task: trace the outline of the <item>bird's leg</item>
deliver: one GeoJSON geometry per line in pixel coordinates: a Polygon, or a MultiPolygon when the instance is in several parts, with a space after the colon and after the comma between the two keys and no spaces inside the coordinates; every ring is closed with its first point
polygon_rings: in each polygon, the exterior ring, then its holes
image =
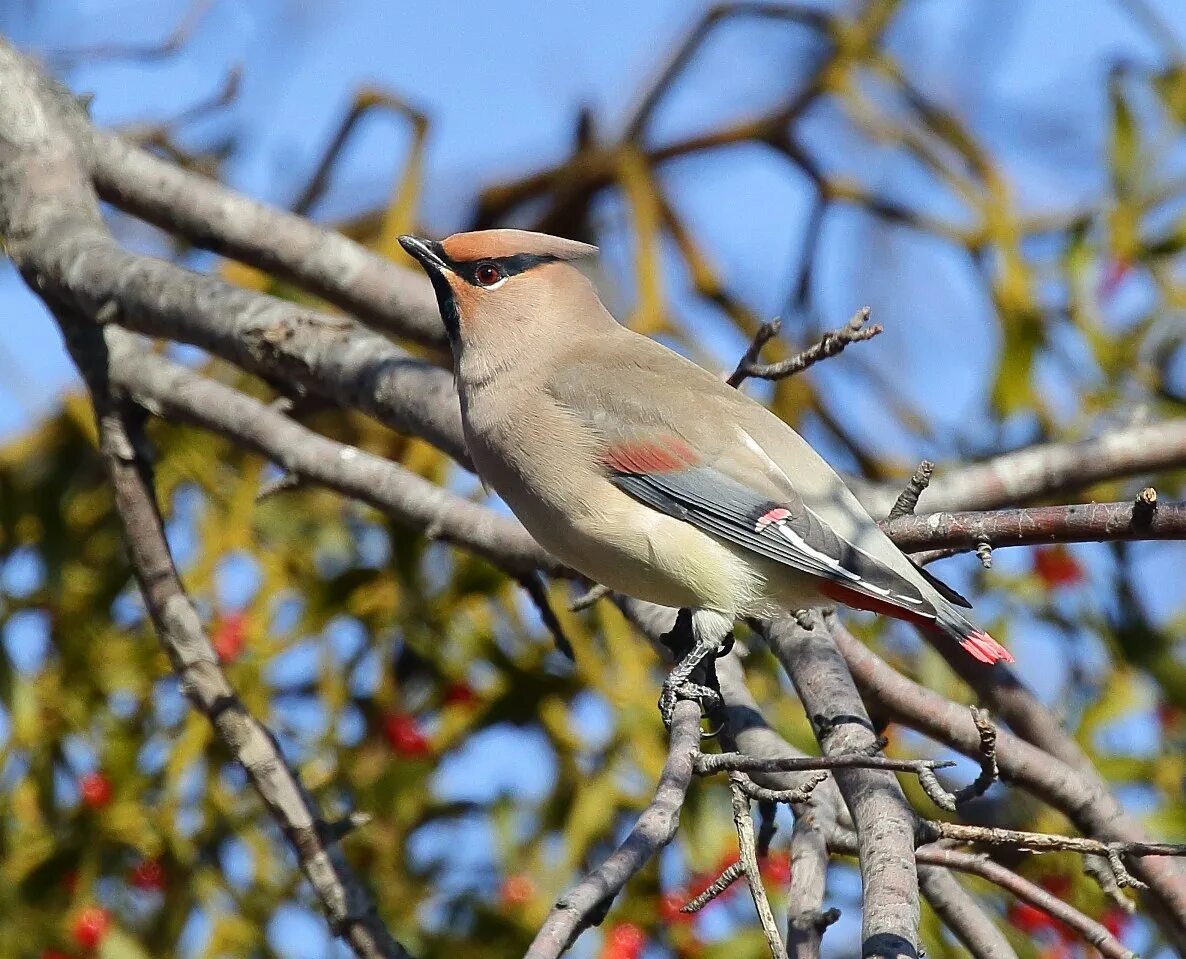
{"type": "Polygon", "coordinates": [[[710,710],[720,704],[720,696],[716,688],[715,657],[732,645],[732,621],[715,611],[681,609],[673,629],[661,638],[676,656],[677,664],[665,680],[659,702],[659,708],[665,724],[670,728],[675,703],[681,699],[695,699],[700,701],[703,708],[710,710]]]}

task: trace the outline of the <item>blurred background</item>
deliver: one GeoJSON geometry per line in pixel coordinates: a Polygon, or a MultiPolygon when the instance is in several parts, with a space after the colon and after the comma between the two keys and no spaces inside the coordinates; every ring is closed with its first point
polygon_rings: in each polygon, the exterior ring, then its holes
{"type": "MultiPolygon", "coordinates": [[[[868,304],[885,334],[787,382],[746,385],[843,469],[872,481],[904,479],[923,456],[943,464],[1182,414],[1186,391],[1186,10],[1178,0],[938,0],[748,4],[704,22],[709,5],[685,0],[393,4],[387,0],[9,0],[0,7],[0,30],[90,101],[92,118],[251,195],[341,229],[394,258],[400,231],[440,234],[487,224],[538,227],[600,243],[604,295],[619,317],[718,371],[731,370],[760,322],[779,315],[784,331],[766,356],[786,356],[868,304]],[[701,43],[676,56],[699,22],[701,43]]],[[[275,470],[218,437],[157,423],[153,427],[171,543],[233,681],[329,811],[366,810],[375,820],[344,844],[396,935],[421,956],[520,956],[554,898],[619,839],[648,799],[666,748],[655,704],[660,663],[609,603],[562,620],[578,651],[575,667],[559,657],[519,589],[481,561],[411,535],[367,508],[314,488],[255,499],[275,470]]],[[[7,262],[0,275],[0,843],[0,953],[23,956],[342,956],[259,801],[179,694],[128,577],[85,403],[54,323],[7,262]]],[[[977,603],[981,621],[1018,654],[1020,675],[1077,735],[1124,802],[1166,840],[1186,840],[1184,545],[1154,543],[997,551],[991,571],[965,556],[934,569],[977,603]]],[[[582,958],[763,956],[766,947],[743,892],[687,919],[675,911],[736,854],[726,790],[712,781],[694,784],[679,838],[573,951],[582,958]]],[[[425,443],[392,435],[358,414],[311,407],[303,421],[478,498],[480,486],[425,443]]],[[[1163,955],[1151,923],[1109,907],[1073,857],[1045,856],[1020,868],[1112,927],[1142,955],[1163,955]]],[[[853,627],[895,665],[953,699],[969,695],[910,631],[854,614],[853,627]]],[[[279,296],[302,294],[112,212],[122,242],[279,296]]],[[[976,885],[1026,957],[1089,955],[1047,917],[976,885]]],[[[800,707],[763,654],[748,665],[771,721],[797,746],[815,746],[800,707]]],[[[844,917],[824,938],[825,955],[853,955],[859,931],[859,876],[852,865],[833,865],[828,896],[844,917]]],[[[999,785],[982,800],[1000,825],[1065,831],[1058,815],[999,785]]],[[[778,910],[786,903],[788,819],[765,865],[778,910]]],[[[922,738],[890,729],[890,755],[949,757],[922,738]]],[[[924,909],[927,954],[961,954],[924,909]]],[[[1081,493],[1100,500],[1129,498],[1146,478],[1081,493]]],[[[1178,498],[1181,475],[1155,477],[1161,495],[1178,498]]]]}

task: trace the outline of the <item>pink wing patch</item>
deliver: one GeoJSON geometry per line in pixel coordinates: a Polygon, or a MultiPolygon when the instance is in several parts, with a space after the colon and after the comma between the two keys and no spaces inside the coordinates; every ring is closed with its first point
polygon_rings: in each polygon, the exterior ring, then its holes
{"type": "Polygon", "coordinates": [[[628,440],[611,445],[604,454],[603,462],[618,473],[647,474],[676,472],[697,465],[698,458],[694,450],[679,438],[670,435],[647,440],[628,440]]]}
{"type": "Polygon", "coordinates": [[[782,507],[775,507],[760,517],[755,524],[755,532],[761,532],[772,524],[777,523],[785,519],[791,515],[790,510],[782,507]]]}
{"type": "Polygon", "coordinates": [[[979,661],[990,665],[996,662],[1014,663],[1015,659],[1011,653],[988,634],[981,629],[966,636],[960,640],[960,645],[970,654],[979,661]]]}

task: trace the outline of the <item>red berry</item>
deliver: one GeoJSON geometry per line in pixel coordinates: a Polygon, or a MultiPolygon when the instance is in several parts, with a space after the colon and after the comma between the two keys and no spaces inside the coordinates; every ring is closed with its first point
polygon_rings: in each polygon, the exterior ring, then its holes
{"type": "Polygon", "coordinates": [[[1080,564],[1066,547],[1061,545],[1039,547],[1034,554],[1034,571],[1048,589],[1077,584],[1086,577],[1080,564]]]}
{"type": "Polygon", "coordinates": [[[1007,919],[1010,924],[1021,931],[1031,935],[1041,931],[1054,929],[1056,924],[1054,919],[1042,910],[1028,903],[1022,902],[1016,902],[1010,907],[1007,914],[1007,919]]]}
{"type": "Polygon", "coordinates": [[[674,891],[663,895],[660,901],[659,913],[662,920],[667,924],[687,922],[693,920],[694,914],[681,911],[683,906],[692,898],[682,891],[674,891]]]}
{"type": "Polygon", "coordinates": [[[789,883],[791,876],[791,863],[789,855],[783,851],[772,851],[759,862],[760,868],[770,882],[781,885],[789,883]]]}
{"type": "Polygon", "coordinates": [[[1158,703],[1156,712],[1159,726],[1163,735],[1178,725],[1183,716],[1183,712],[1180,708],[1173,704],[1165,702],[1158,703]]]}
{"type": "Polygon", "coordinates": [[[1119,907],[1113,906],[1106,910],[1100,920],[1102,925],[1115,937],[1119,939],[1123,937],[1133,918],[1126,911],[1119,907]]]}
{"type": "Polygon", "coordinates": [[[1060,898],[1066,898],[1071,886],[1071,877],[1065,873],[1053,873],[1047,875],[1041,879],[1040,885],[1049,892],[1060,898]]]}
{"type": "Polygon", "coordinates": [[[240,656],[245,645],[246,635],[246,617],[241,613],[233,613],[221,618],[215,627],[211,639],[212,645],[221,662],[232,662],[240,656]]]}
{"type": "Polygon", "coordinates": [[[472,686],[464,681],[451,683],[445,688],[442,699],[445,706],[473,706],[479,701],[478,695],[472,686]]]}
{"type": "Polygon", "coordinates": [[[163,867],[157,859],[146,859],[138,863],[131,871],[129,875],[129,882],[135,887],[144,891],[157,891],[163,889],[165,884],[165,875],[163,867]]]}
{"type": "Polygon", "coordinates": [[[632,923],[620,923],[613,928],[607,936],[602,952],[602,959],[638,959],[647,942],[645,932],[638,926],[632,923]]]}
{"type": "Polygon", "coordinates": [[[96,949],[108,933],[111,923],[110,914],[104,909],[98,906],[87,906],[79,912],[74,921],[72,928],[72,934],[75,941],[83,948],[89,950],[96,949]]]}
{"type": "Polygon", "coordinates": [[[383,731],[392,749],[397,755],[405,757],[422,757],[431,754],[430,744],[421,731],[415,717],[409,714],[400,712],[390,712],[383,719],[383,731]]]}
{"type": "Polygon", "coordinates": [[[1099,295],[1102,300],[1110,299],[1133,268],[1132,263],[1123,258],[1115,258],[1108,261],[1100,280],[1099,289],[1099,295]]]}
{"type": "Polygon", "coordinates": [[[532,900],[536,894],[536,886],[531,878],[522,874],[513,874],[506,877],[499,891],[500,899],[504,906],[511,907],[523,906],[532,900]]]}
{"type": "Polygon", "coordinates": [[[92,809],[100,808],[108,804],[112,797],[112,786],[107,777],[101,773],[90,773],[83,776],[79,783],[80,793],[83,804],[92,809]]]}

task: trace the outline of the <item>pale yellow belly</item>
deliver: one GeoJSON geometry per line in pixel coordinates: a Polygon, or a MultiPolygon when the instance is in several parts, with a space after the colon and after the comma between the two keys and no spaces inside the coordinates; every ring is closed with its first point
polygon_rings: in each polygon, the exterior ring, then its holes
{"type": "Polygon", "coordinates": [[[646,508],[614,488],[601,509],[583,514],[549,509],[545,503],[508,503],[535,538],[553,554],[588,577],[618,592],[651,602],[674,607],[705,607],[734,616],[747,615],[761,599],[764,584],[756,569],[719,542],[686,523],[646,508]]]}

